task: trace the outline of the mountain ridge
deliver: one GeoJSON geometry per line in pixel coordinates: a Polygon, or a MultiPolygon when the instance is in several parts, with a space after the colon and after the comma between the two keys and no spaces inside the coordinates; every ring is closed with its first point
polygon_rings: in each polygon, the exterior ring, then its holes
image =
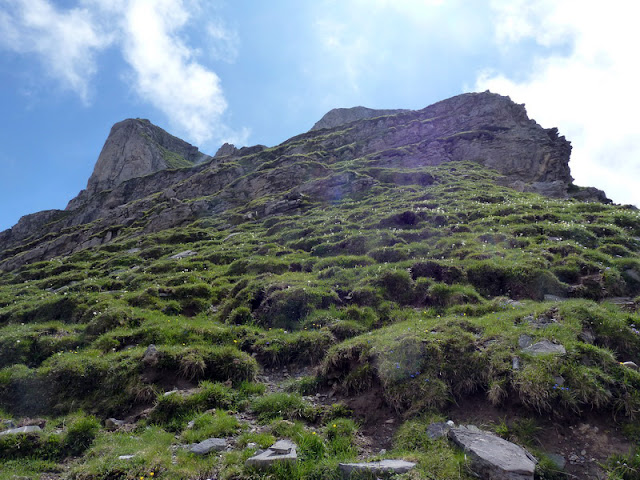
{"type": "MultiPolygon", "coordinates": [[[[11,269],[26,263],[69,253],[111,241],[125,227],[143,224],[141,232],[157,231],[206,215],[214,215],[266,195],[280,194],[281,198],[266,203],[258,213],[262,215],[298,207],[301,195],[322,200],[324,186],[332,184],[344,195],[374,185],[378,180],[373,176],[357,172],[335,174],[335,166],[352,158],[370,167],[416,168],[451,161],[470,160],[498,170],[504,177],[501,182],[518,190],[537,192],[553,197],[566,198],[572,180],[569,169],[570,143],[554,129],[544,129],[528,117],[525,108],[500,95],[485,92],[459,95],[417,111],[400,110],[338,109],[328,113],[332,123],[296,136],[272,148],[223,146],[213,157],[200,153],[198,149],[144,120],[130,119],[114,125],[84,191],[70,201],[65,211],[34,214],[21,219],[15,227],[0,233],[0,268],[11,269]],[[164,205],[158,215],[143,219],[142,213],[159,206],[164,205]],[[166,158],[181,158],[180,168],[170,168],[166,158]]],[[[606,200],[606,195],[590,192],[589,198],[606,200]]]]}

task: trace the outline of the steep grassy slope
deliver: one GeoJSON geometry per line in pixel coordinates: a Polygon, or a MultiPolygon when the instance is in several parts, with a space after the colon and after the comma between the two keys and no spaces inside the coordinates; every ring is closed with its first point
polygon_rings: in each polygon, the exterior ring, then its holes
{"type": "MultiPolygon", "coordinates": [[[[560,424],[595,414],[633,434],[640,409],[640,373],[620,362],[640,362],[640,321],[633,298],[640,293],[640,213],[631,207],[557,200],[496,185],[497,173],[474,163],[454,162],[416,169],[368,168],[379,183],[359,193],[336,193],[298,205],[296,213],[254,218],[250,205],[147,236],[128,236],[126,230],[113,243],[3,273],[0,277],[0,401],[6,418],[39,415],[51,418],[44,436],[24,440],[23,449],[0,439],[4,470],[36,479],[41,471],[74,479],[161,478],[335,478],[337,461],[358,458],[358,411],[350,413],[351,399],[374,392],[402,422],[389,454],[419,461],[419,468],[409,478],[466,478],[465,458],[443,440],[429,441],[425,428],[431,419],[446,418],[450,410],[465,399],[540,419],[552,417],[560,424]],[[171,445],[202,440],[213,434],[235,436],[239,448],[251,442],[267,447],[274,438],[291,437],[301,446],[302,463],[264,475],[242,466],[252,449],[199,459],[179,450],[172,458],[171,445]],[[314,367],[288,388],[295,393],[270,393],[261,372],[275,367],[314,367]],[[130,431],[108,432],[77,411],[103,418],[132,416],[130,431]],[[545,339],[564,346],[567,354],[536,356],[523,350],[522,342],[534,343],[545,339]],[[88,437],[74,450],[68,445],[70,414],[88,437]],[[321,404],[299,396],[329,391],[344,404],[321,404]],[[253,432],[243,424],[242,411],[262,424],[253,432]],[[191,393],[163,395],[174,387],[191,393]],[[134,462],[116,458],[134,452],[134,462]],[[158,352],[144,354],[152,343],[158,352]]],[[[514,434],[518,426],[508,419],[500,432],[544,453],[532,437],[514,434]]],[[[542,479],[558,475],[541,462],[542,479]]]]}

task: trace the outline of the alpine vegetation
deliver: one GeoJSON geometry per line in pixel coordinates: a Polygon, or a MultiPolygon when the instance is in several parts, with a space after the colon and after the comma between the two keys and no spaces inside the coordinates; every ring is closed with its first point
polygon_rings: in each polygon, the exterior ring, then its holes
{"type": "Polygon", "coordinates": [[[571,145],[555,128],[544,128],[528,117],[525,108],[500,95],[487,92],[460,95],[420,110],[333,109],[310,130],[273,147],[225,145],[212,157],[145,120],[129,119],[114,125],[86,187],[65,209],[30,214],[0,235],[0,466],[4,478],[96,480],[128,479],[336,479],[341,478],[472,479],[640,478],[635,446],[640,439],[640,214],[634,206],[613,204],[601,190],[574,185],[569,168],[571,145]]]}

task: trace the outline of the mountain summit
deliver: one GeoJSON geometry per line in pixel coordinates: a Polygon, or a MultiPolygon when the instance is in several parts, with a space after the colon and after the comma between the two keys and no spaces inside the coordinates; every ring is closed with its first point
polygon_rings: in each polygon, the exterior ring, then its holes
{"type": "Polygon", "coordinates": [[[72,210],[78,205],[90,197],[104,190],[110,190],[122,183],[133,178],[140,177],[165,169],[189,167],[211,159],[207,155],[200,153],[197,148],[170,134],[145,119],[129,119],[114,124],[95,165],[94,170],[88,181],[86,190],[81,192],[78,197],[72,200],[66,209],[72,210]]]}

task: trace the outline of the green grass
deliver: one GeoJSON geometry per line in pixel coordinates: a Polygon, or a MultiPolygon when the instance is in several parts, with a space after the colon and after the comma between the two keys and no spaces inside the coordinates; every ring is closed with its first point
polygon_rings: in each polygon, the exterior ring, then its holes
{"type": "Polygon", "coordinates": [[[187,443],[197,443],[212,437],[228,437],[238,433],[241,429],[241,425],[237,419],[223,411],[218,410],[213,413],[205,413],[197,416],[192,420],[193,426],[183,431],[181,436],[181,440],[187,443]]]}
{"type": "MultiPolygon", "coordinates": [[[[356,143],[335,156],[314,152],[286,160],[279,157],[280,146],[222,167],[274,170],[302,161],[306,170],[331,175],[370,174],[377,182],[361,192],[310,194],[295,211],[264,216],[265,205],[282,199],[276,195],[255,199],[219,215],[199,218],[178,228],[137,236],[143,224],[123,228],[119,237],[109,244],[0,273],[0,405],[3,417],[66,415],[80,408],[101,420],[150,409],[149,418],[138,422],[133,433],[97,431],[95,440],[69,469],[69,479],[148,478],[151,471],[159,478],[263,478],[242,465],[249,453],[241,449],[222,456],[196,459],[179,449],[173,464],[169,447],[215,435],[235,437],[241,447],[253,442],[262,448],[278,438],[290,438],[299,443],[302,463],[271,472],[272,478],[335,478],[338,458],[356,459],[357,424],[344,406],[316,408],[301,396],[331,391],[350,396],[374,391],[405,420],[396,437],[393,455],[417,461],[418,469],[407,478],[469,478],[463,457],[445,441],[432,441],[424,436],[425,425],[456,402],[471,395],[497,407],[517,403],[525,414],[555,414],[574,418],[593,411],[614,421],[635,422],[640,414],[640,374],[619,364],[627,360],[640,364],[640,281],[640,214],[636,210],[609,205],[550,199],[498,186],[496,173],[470,162],[412,169],[382,168],[376,156],[347,157],[363,148],[356,143]],[[286,384],[287,392],[272,393],[261,380],[267,369],[307,369],[308,376],[286,384]],[[517,342],[521,335],[562,344],[568,353],[560,356],[535,356],[522,352],[517,342]],[[235,412],[257,416],[260,431],[244,430],[235,412]],[[636,297],[636,308],[623,308],[606,300],[619,296],[636,297]],[[153,365],[141,361],[150,343],[159,353],[153,365]],[[178,261],[169,257],[186,249],[198,254],[178,261]],[[568,302],[544,302],[545,294],[566,297],[568,302]],[[117,455],[137,454],[133,461],[117,461],[117,455]],[[176,386],[196,390],[165,395],[176,386]]],[[[60,469],[59,460],[40,462],[22,457],[1,462],[8,473],[34,478],[44,471],[60,469]]],[[[536,436],[524,426],[506,422],[505,436],[526,445],[536,436]]],[[[628,478],[612,464],[608,468],[621,478],[628,478]]],[[[237,180],[239,189],[254,177],[237,180]]],[[[317,142],[331,142],[333,133],[317,142]]]]}

